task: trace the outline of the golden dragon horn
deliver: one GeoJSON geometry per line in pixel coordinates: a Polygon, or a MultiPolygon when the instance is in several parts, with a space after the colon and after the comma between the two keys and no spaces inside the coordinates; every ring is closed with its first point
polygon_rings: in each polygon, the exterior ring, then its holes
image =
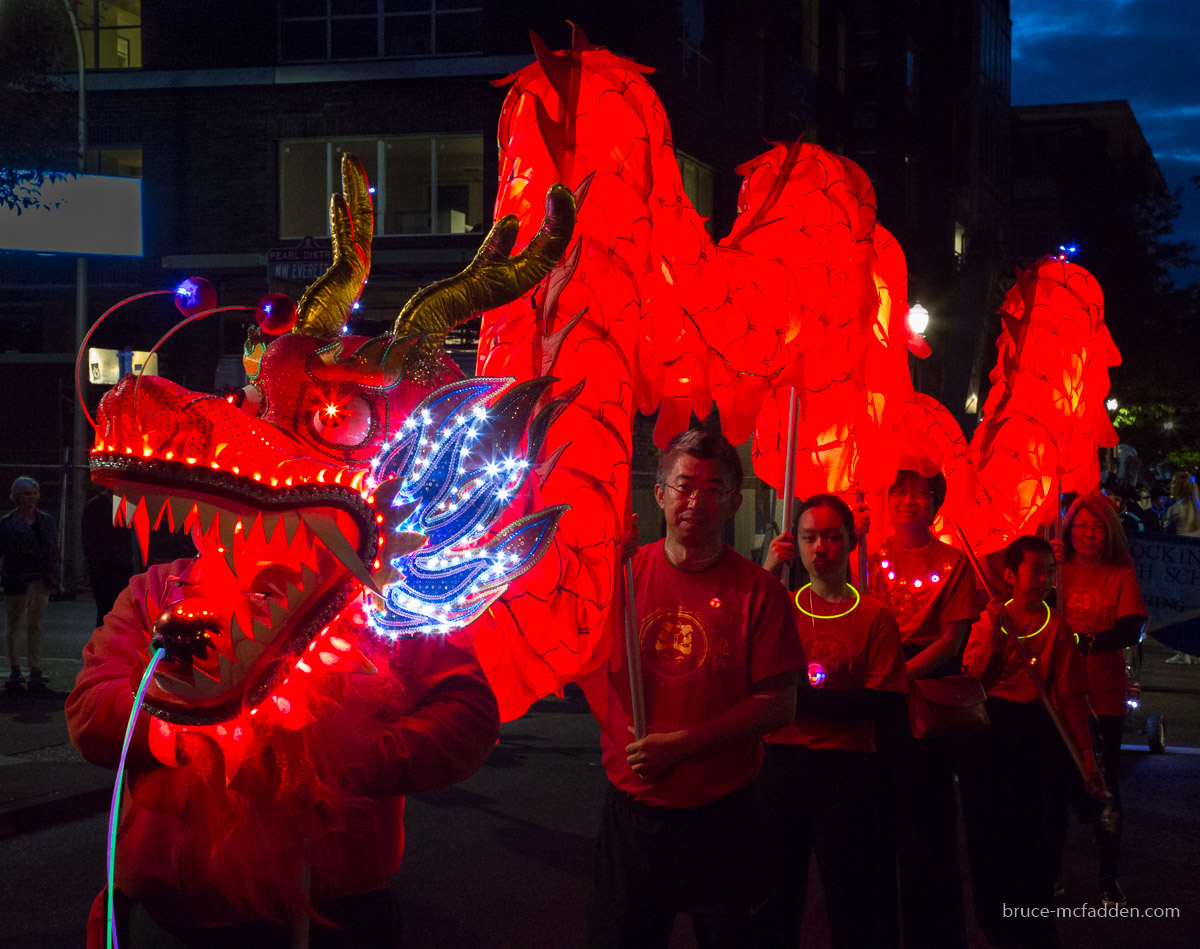
{"type": "Polygon", "coordinates": [[[323,275],[307,288],[299,301],[293,333],[319,337],[327,337],[339,335],[354,304],[360,295],[369,273],[374,222],[372,201],[365,171],[360,161],[350,154],[343,154],[341,165],[343,193],[331,196],[330,210],[333,262],[323,275]]]}
{"type": "MultiPolygon", "coordinates": [[[[517,217],[510,214],[495,223],[471,264],[460,273],[419,290],[405,305],[395,321],[392,334],[398,339],[419,334],[442,338],[449,330],[482,312],[516,300],[535,286],[550,272],[567,248],[574,228],[576,207],[571,189],[556,183],[547,193],[545,215],[538,231],[525,249],[515,257],[510,255],[518,235],[519,225],[517,217]]],[[[404,347],[394,347],[399,354],[404,347]]]]}

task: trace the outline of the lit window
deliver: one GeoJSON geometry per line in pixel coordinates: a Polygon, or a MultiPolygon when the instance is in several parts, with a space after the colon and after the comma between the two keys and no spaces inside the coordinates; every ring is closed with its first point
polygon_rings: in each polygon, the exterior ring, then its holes
{"type": "Polygon", "coordinates": [[[483,50],[482,0],[280,0],[280,59],[286,62],[420,57],[438,55],[477,54],[483,50]]]}
{"type": "Polygon", "coordinates": [[[106,148],[104,149],[88,149],[86,155],[86,169],[88,173],[110,176],[142,178],[142,150],[138,148],[106,148]]]}
{"type": "Polygon", "coordinates": [[[340,165],[342,153],[352,153],[361,160],[374,190],[377,235],[405,235],[463,233],[482,230],[485,220],[483,193],[483,139],[481,134],[468,134],[282,142],[280,158],[280,238],[328,235],[328,195],[340,189],[340,165]]]}
{"type": "Polygon", "coordinates": [[[85,64],[88,69],[133,69],[142,67],[140,0],[75,0],[75,11],[83,45],[85,64]]]}
{"type": "Polygon", "coordinates": [[[696,211],[706,219],[706,228],[712,233],[713,193],[713,173],[710,167],[677,150],[676,155],[681,175],[684,191],[696,211]]]}

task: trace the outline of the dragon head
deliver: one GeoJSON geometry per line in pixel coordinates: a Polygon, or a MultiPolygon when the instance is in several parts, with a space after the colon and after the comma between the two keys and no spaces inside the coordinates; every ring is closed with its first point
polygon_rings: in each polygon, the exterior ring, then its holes
{"type": "Polygon", "coordinates": [[[518,231],[515,217],[498,221],[471,265],[459,275],[420,291],[402,310],[391,333],[373,338],[345,335],[345,323],[368,277],[373,218],[365,173],[357,160],[347,155],[342,164],[343,192],[331,201],[334,262],[296,305],[273,294],[248,337],[243,360],[251,384],[227,397],[190,391],[164,378],[127,376],[100,400],[91,459],[92,477],[114,492],[114,521],[134,529],[145,552],[149,530],[164,527],[190,533],[199,555],[172,572],[165,590],[151,592],[145,657],[160,645],[166,651],[147,694],[147,707],[161,722],[185,726],[219,726],[243,715],[273,714],[294,727],[299,712],[298,680],[321,671],[373,670],[346,630],[362,627],[391,635],[455,629],[471,621],[545,550],[561,510],[522,511],[498,529],[532,473],[546,429],[563,402],[543,399],[551,380],[466,379],[442,351],[447,330],[482,311],[517,298],[537,284],[564,252],[574,225],[574,199],[561,185],[549,192],[543,226],[523,252],[511,255],[518,231]]]}

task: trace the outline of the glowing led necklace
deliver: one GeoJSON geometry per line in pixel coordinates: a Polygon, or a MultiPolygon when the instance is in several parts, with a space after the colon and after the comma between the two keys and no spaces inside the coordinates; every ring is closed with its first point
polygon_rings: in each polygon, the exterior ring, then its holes
{"type": "MultiPolygon", "coordinates": [[[[1046,617],[1042,624],[1035,632],[1024,635],[1018,635],[1018,638],[1023,640],[1034,637],[1044,630],[1048,624],[1050,620],[1051,611],[1049,605],[1043,601],[1043,605],[1046,611],[1046,617]]],[[[1001,623],[1001,629],[1007,636],[1009,633],[1001,623]]],[[[1006,607],[1013,602],[1012,598],[1003,605],[1006,607]]]]}
{"type": "MultiPolygon", "coordinates": [[[[942,568],[931,573],[925,578],[919,576],[911,579],[901,576],[897,579],[897,572],[898,564],[890,552],[887,542],[879,548],[879,568],[883,573],[885,585],[891,590],[895,586],[903,587],[910,586],[919,590],[927,584],[936,585],[940,583],[944,576],[949,576],[954,564],[945,561],[942,568]]],[[[898,552],[907,553],[921,552],[928,549],[933,545],[933,537],[924,547],[908,549],[895,545],[894,549],[898,552]]]]}
{"type": "Polygon", "coordinates": [[[854,611],[859,605],[861,598],[859,591],[850,583],[846,584],[854,595],[854,604],[841,613],[829,614],[821,614],[810,611],[801,604],[800,595],[813,585],[809,583],[798,589],[795,595],[795,603],[798,610],[805,615],[814,619],[836,619],[847,615],[854,611]]]}

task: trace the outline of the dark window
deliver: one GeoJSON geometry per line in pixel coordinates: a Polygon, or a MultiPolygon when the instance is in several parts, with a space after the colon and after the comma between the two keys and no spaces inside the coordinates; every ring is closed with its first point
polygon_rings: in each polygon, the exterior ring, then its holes
{"type": "Polygon", "coordinates": [[[391,58],[480,53],[484,45],[481,0],[284,0],[280,7],[280,59],[286,62],[391,58]]]}

